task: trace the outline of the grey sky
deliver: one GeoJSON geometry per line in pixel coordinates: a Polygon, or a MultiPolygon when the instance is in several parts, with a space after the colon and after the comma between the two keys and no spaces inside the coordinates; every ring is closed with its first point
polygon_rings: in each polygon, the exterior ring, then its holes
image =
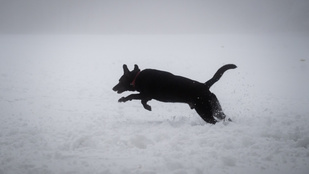
{"type": "Polygon", "coordinates": [[[198,0],[108,0],[4,0],[0,0],[0,33],[38,33],[45,34],[49,33],[86,34],[154,34],[207,33],[244,33],[267,32],[309,32],[309,0],[198,0]]]}

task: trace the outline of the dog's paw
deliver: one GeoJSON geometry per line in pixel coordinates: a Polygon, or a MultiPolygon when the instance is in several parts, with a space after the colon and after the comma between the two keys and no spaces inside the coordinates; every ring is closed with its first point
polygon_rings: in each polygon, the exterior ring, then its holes
{"type": "Polygon", "coordinates": [[[222,121],[223,125],[227,126],[228,125],[232,122],[232,119],[228,118],[226,118],[222,121]]]}
{"type": "Polygon", "coordinates": [[[144,108],[149,111],[151,111],[152,110],[150,105],[144,105],[144,108]]]}
{"type": "Polygon", "coordinates": [[[125,102],[126,101],[125,97],[121,97],[118,101],[119,102],[125,102]]]}

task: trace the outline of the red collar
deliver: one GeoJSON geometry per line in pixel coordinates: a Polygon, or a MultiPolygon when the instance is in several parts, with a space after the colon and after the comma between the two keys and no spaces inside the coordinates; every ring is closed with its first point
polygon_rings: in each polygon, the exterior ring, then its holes
{"type": "Polygon", "coordinates": [[[135,87],[135,83],[137,78],[140,73],[140,70],[136,75],[134,79],[130,84],[131,85],[134,87],[135,87]]]}

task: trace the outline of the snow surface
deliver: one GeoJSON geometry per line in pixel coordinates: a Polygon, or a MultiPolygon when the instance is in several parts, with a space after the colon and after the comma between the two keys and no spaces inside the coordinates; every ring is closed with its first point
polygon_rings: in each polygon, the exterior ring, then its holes
{"type": "Polygon", "coordinates": [[[219,174],[228,173],[307,174],[309,170],[309,82],[308,78],[309,72],[309,36],[304,34],[266,34],[258,35],[83,35],[0,35],[0,174],[83,173],[142,173],[146,174],[163,173],[191,174],[214,173],[219,174]],[[211,89],[217,96],[225,112],[234,121],[228,124],[219,123],[215,125],[206,124],[188,105],[163,103],[155,101],[148,102],[152,106],[153,112],[146,111],[138,101],[118,103],[119,98],[130,93],[118,94],[111,90],[122,74],[122,66],[125,62],[132,69],[135,62],[141,68],[156,68],[204,82],[211,78],[218,68],[227,63],[237,64],[237,69],[227,71],[222,78],[211,89]]]}

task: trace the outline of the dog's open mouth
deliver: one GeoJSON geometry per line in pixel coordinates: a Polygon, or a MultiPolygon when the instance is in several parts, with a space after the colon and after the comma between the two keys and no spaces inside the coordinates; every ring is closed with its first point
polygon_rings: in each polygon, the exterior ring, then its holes
{"type": "Polygon", "coordinates": [[[113,90],[119,94],[120,94],[125,91],[117,90],[113,90]]]}

